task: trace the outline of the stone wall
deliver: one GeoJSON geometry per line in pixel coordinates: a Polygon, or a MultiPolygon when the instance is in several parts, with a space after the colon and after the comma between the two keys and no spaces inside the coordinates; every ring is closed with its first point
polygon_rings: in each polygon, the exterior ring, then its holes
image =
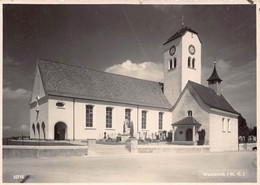
{"type": "Polygon", "coordinates": [[[243,144],[239,144],[239,151],[248,150],[253,150],[253,147],[257,147],[257,143],[241,143],[243,144]]]}
{"type": "Polygon", "coordinates": [[[54,157],[58,157],[75,156],[79,156],[86,155],[88,152],[88,148],[85,146],[72,146],[74,147],[68,146],[64,147],[42,146],[3,146],[3,158],[37,158],[54,157]]]}

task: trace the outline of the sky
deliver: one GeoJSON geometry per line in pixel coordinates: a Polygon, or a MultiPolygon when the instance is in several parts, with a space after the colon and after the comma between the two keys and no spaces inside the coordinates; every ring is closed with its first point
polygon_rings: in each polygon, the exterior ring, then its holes
{"type": "Polygon", "coordinates": [[[88,68],[150,80],[163,82],[163,49],[162,44],[177,31],[181,28],[182,16],[184,17],[184,24],[190,27],[198,33],[202,43],[202,84],[207,85],[206,81],[213,71],[214,57],[217,62],[217,70],[222,82],[222,93],[231,105],[246,119],[249,126],[256,124],[256,5],[250,5],[117,5],[3,5],[3,137],[22,135],[29,135],[29,101],[32,89],[37,59],[46,59],[80,66],[88,68]]]}

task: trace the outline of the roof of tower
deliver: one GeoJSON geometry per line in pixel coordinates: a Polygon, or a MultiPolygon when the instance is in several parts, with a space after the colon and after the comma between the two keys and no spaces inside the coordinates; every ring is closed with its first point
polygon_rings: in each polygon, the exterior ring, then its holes
{"type": "Polygon", "coordinates": [[[38,60],[38,65],[39,69],[45,92],[49,95],[59,96],[83,99],[87,99],[120,103],[153,107],[168,109],[172,108],[166,97],[162,91],[162,84],[158,82],[149,81],[126,76],[109,73],[67,64],[56,62],[49,61],[45,60],[38,60]]]}
{"type": "Polygon", "coordinates": [[[198,33],[188,26],[186,26],[184,27],[179,30],[165,42],[163,45],[165,45],[170,42],[182,36],[187,32],[185,31],[189,31],[193,33],[198,35],[198,33]]]}
{"type": "Polygon", "coordinates": [[[214,68],[212,73],[210,77],[208,77],[210,78],[206,80],[208,81],[215,81],[216,80],[221,82],[222,80],[219,76],[216,69],[216,61],[214,64],[214,68]]]}

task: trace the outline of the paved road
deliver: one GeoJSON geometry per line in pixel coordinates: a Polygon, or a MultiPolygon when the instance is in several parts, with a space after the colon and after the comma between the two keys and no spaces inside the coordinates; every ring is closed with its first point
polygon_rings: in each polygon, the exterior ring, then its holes
{"type": "Polygon", "coordinates": [[[256,152],[250,151],[242,151],[238,152],[204,153],[178,153],[156,154],[147,154],[103,156],[93,157],[89,156],[60,158],[32,159],[3,159],[3,182],[20,182],[23,176],[25,182],[83,182],[87,183],[100,182],[104,183],[121,182],[130,182],[134,183],[141,182],[256,182],[256,152]],[[22,176],[13,176],[15,175],[22,175],[22,176]],[[210,175],[210,177],[205,176],[210,175]]]}

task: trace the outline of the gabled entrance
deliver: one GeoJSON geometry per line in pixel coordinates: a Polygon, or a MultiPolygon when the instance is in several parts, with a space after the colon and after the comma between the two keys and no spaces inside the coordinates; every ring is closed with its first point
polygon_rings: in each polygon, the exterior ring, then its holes
{"type": "Polygon", "coordinates": [[[54,131],[54,139],[57,140],[65,140],[66,138],[67,132],[67,128],[66,124],[62,122],[59,122],[55,124],[54,131]]]}
{"type": "Polygon", "coordinates": [[[172,142],[176,144],[187,145],[197,145],[197,138],[196,134],[199,129],[201,125],[201,124],[196,121],[192,116],[190,110],[188,117],[185,118],[179,121],[172,124],[173,130],[173,138],[172,142]]]}

